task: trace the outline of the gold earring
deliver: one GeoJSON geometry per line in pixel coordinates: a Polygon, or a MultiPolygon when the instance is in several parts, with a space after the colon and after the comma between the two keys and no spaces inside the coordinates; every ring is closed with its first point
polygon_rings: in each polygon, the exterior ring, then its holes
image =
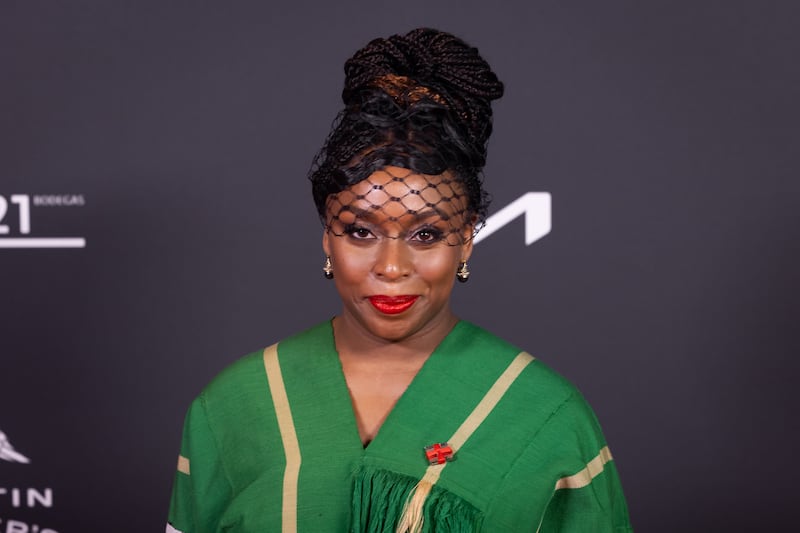
{"type": "Polygon", "coordinates": [[[332,264],[330,256],[326,256],[326,258],[324,266],[322,270],[323,270],[325,278],[330,280],[334,277],[332,264]]]}
{"type": "Polygon", "coordinates": [[[467,281],[470,275],[467,265],[466,261],[462,261],[460,264],[456,274],[456,278],[458,281],[463,283],[467,281]]]}

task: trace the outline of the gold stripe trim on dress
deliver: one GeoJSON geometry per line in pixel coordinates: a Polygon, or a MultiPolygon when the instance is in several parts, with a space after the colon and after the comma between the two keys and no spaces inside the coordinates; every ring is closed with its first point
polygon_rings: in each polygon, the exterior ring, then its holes
{"type": "MultiPolygon", "coordinates": [[[[520,352],[498,378],[470,414],[447,442],[453,450],[454,455],[485,420],[520,374],[535,358],[526,352],[520,352]]],[[[429,466],[420,481],[411,492],[406,502],[396,530],[397,533],[415,533],[422,530],[422,511],[425,501],[433,487],[439,480],[441,473],[448,463],[444,463],[429,466]]]]}
{"type": "MultiPolygon", "coordinates": [[[[487,392],[470,414],[447,442],[452,447],[454,455],[458,450],[485,420],[525,367],[535,358],[525,352],[520,352],[487,392]]],[[[430,465],[422,479],[435,484],[438,480],[441,471],[448,463],[430,465]]]]}
{"type": "Polygon", "coordinates": [[[297,510],[298,482],[301,459],[300,449],[282,374],[278,358],[277,343],[264,349],[264,364],[284,450],[286,462],[283,481],[282,508],[282,533],[293,533],[297,531],[297,510]]]}
{"type": "Polygon", "coordinates": [[[190,476],[190,460],[182,455],[179,455],[177,466],[177,471],[190,476]]]}
{"type": "Polygon", "coordinates": [[[604,465],[613,459],[609,447],[605,446],[600,450],[599,454],[588,463],[585,468],[573,475],[561,478],[556,482],[555,490],[566,489],[580,489],[590,484],[594,478],[604,470],[604,465]]]}
{"type": "Polygon", "coordinates": [[[525,352],[520,352],[492,386],[472,412],[447,442],[456,452],[483,422],[527,365],[534,360],[533,356],[525,352]]]}

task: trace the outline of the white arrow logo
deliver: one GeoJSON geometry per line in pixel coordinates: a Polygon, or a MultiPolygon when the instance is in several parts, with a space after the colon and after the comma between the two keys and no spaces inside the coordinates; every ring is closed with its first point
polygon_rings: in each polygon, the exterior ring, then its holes
{"type": "Polygon", "coordinates": [[[23,455],[15,451],[13,447],[8,440],[5,434],[0,430],[0,460],[3,460],[11,462],[26,463],[24,464],[31,463],[29,459],[23,455]]]}
{"type": "Polygon", "coordinates": [[[474,243],[478,243],[486,238],[521,215],[525,214],[525,241],[528,246],[551,232],[552,224],[551,206],[552,202],[550,193],[542,192],[528,192],[487,219],[484,225],[474,239],[474,243]]]}

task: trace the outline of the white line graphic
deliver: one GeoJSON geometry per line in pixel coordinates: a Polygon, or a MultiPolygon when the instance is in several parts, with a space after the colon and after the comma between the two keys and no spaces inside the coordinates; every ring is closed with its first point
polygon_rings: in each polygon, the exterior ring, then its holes
{"type": "Polygon", "coordinates": [[[84,248],[86,245],[86,238],[67,238],[0,238],[0,248],[84,248]]]}
{"type": "Polygon", "coordinates": [[[525,214],[525,244],[529,245],[545,236],[552,230],[552,202],[550,193],[542,192],[528,192],[487,219],[484,225],[474,238],[474,244],[478,243],[486,238],[521,215],[525,214]]]}
{"type": "Polygon", "coordinates": [[[16,452],[4,433],[0,430],[0,460],[3,460],[11,462],[26,463],[24,464],[30,463],[30,460],[26,457],[18,452],[16,452]]]}

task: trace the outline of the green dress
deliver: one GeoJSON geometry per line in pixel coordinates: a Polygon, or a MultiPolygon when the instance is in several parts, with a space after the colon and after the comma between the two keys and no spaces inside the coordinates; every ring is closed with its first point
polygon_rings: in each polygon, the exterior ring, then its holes
{"type": "Polygon", "coordinates": [[[224,371],[195,400],[187,413],[167,529],[184,533],[239,532],[395,532],[398,522],[411,518],[412,531],[465,532],[605,532],[632,531],[617,471],[594,414],[574,387],[539,361],[474,325],[461,320],[434,351],[390,413],[374,440],[365,449],[361,442],[349,394],[334,343],[330,321],[241,359],[224,371]],[[431,465],[423,448],[439,443],[453,451],[447,462],[431,465]]]}

